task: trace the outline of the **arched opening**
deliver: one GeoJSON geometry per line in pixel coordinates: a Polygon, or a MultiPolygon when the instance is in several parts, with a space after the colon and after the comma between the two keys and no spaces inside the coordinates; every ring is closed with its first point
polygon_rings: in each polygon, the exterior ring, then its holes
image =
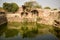
{"type": "Polygon", "coordinates": [[[27,11],[26,14],[25,12],[26,16],[28,15],[27,11]]]}
{"type": "Polygon", "coordinates": [[[21,12],[21,18],[24,14],[24,12],[21,12]]]}
{"type": "Polygon", "coordinates": [[[24,15],[26,15],[27,17],[28,13],[26,12],[21,12],[21,17],[24,15]]]}
{"type": "Polygon", "coordinates": [[[38,11],[37,10],[33,10],[31,11],[32,15],[35,14],[38,16],[38,11]]]}
{"type": "Polygon", "coordinates": [[[22,5],[23,12],[26,8],[26,6],[22,5]]]}

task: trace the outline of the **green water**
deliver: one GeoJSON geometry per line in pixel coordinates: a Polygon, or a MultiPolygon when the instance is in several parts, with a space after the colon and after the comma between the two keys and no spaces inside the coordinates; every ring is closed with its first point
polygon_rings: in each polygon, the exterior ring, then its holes
{"type": "Polygon", "coordinates": [[[5,35],[5,37],[12,37],[16,35],[18,35],[18,30],[14,29],[8,29],[7,27],[7,23],[6,23],[2,25],[0,25],[0,35],[1,37],[4,33],[5,35]]]}
{"type": "MultiPolygon", "coordinates": [[[[13,37],[17,36],[19,34],[23,37],[21,38],[28,37],[36,37],[37,35],[41,35],[52,34],[56,36],[57,34],[55,29],[57,28],[54,29],[54,27],[50,25],[47,25],[35,23],[26,23],[28,22],[21,23],[14,22],[10,23],[6,23],[2,25],[0,25],[0,35],[1,37],[4,33],[6,38],[13,37]],[[15,28],[12,28],[13,27],[15,28]],[[18,28],[18,29],[17,30],[17,28],[18,28]]],[[[60,36],[59,35],[59,37],[60,37],[60,36]]]]}

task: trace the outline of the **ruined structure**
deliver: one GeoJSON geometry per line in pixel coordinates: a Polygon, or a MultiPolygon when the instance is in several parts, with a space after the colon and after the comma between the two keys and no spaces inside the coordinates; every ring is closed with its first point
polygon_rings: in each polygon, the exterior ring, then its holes
{"type": "Polygon", "coordinates": [[[7,23],[7,19],[6,14],[4,10],[0,10],[0,25],[5,24],[3,23],[7,23]]]}
{"type": "Polygon", "coordinates": [[[59,13],[58,13],[60,10],[56,10],[46,9],[40,9],[36,8],[31,10],[31,12],[26,12],[26,13],[22,11],[24,10],[20,7],[18,11],[15,13],[7,13],[7,18],[9,22],[22,22],[26,20],[26,21],[31,22],[35,22],[39,23],[52,25],[54,22],[54,20],[58,19],[58,17],[59,13]]]}

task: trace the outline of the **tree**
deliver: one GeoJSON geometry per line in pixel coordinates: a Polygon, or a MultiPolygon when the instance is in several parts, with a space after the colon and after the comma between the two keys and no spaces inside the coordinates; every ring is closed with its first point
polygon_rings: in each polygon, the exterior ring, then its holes
{"type": "Polygon", "coordinates": [[[49,7],[44,7],[44,9],[52,9],[49,7]]]}
{"type": "Polygon", "coordinates": [[[24,5],[28,7],[30,7],[33,8],[31,7],[36,8],[41,8],[41,6],[35,1],[31,1],[29,2],[25,2],[25,4],[24,5]]]}
{"type": "Polygon", "coordinates": [[[0,6],[0,10],[3,10],[2,6],[1,8],[0,6]]]}
{"type": "Polygon", "coordinates": [[[35,8],[42,8],[42,6],[36,5],[35,8]]]}
{"type": "Polygon", "coordinates": [[[28,1],[30,2],[25,2],[24,5],[26,10],[29,11],[33,8],[43,8],[35,1],[28,1]]]}
{"type": "Polygon", "coordinates": [[[6,11],[11,12],[16,12],[19,8],[17,4],[15,3],[3,3],[3,7],[6,11]]]}
{"type": "Polygon", "coordinates": [[[57,10],[57,8],[52,9],[55,10],[57,10]]]}

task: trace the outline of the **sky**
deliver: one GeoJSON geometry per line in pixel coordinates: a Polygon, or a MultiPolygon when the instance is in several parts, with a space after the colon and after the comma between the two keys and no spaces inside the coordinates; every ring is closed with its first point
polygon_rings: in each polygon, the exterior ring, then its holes
{"type": "MultiPolygon", "coordinates": [[[[42,5],[40,6],[44,7],[48,6],[52,8],[56,8],[60,9],[60,0],[34,0],[32,1],[36,1],[36,2],[40,4],[38,5],[42,5]]],[[[10,2],[8,3],[14,2],[18,4],[20,6],[24,4],[24,2],[31,1],[31,0],[0,0],[0,8],[2,6],[4,2],[10,2]]]]}

